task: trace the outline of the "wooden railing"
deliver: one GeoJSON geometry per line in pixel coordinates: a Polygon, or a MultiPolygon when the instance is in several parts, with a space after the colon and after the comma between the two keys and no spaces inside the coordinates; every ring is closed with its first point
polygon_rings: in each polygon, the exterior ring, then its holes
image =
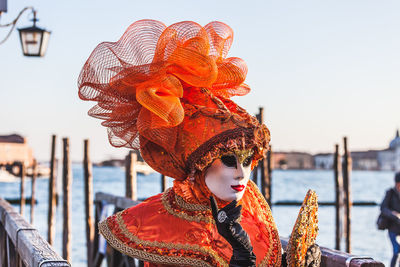
{"type": "Polygon", "coordinates": [[[114,195],[98,192],[95,197],[95,231],[94,240],[92,246],[93,251],[91,253],[92,257],[91,261],[94,267],[100,267],[104,259],[107,261],[107,266],[132,267],[139,267],[143,266],[143,262],[139,260],[135,259],[123,254],[109,246],[108,245],[106,250],[99,245],[99,239],[100,237],[98,228],[98,224],[101,219],[101,214],[104,206],[109,204],[114,205],[114,213],[118,212],[129,207],[134,206],[140,203],[140,201],[135,201],[128,198],[115,196],[114,195]]]}
{"type": "MultiPolygon", "coordinates": [[[[374,260],[370,257],[365,257],[353,255],[339,251],[321,247],[322,257],[321,267],[384,267],[383,263],[374,260]]],[[[98,192],[95,197],[96,213],[95,223],[96,227],[96,233],[98,233],[97,225],[100,219],[100,213],[105,203],[115,205],[115,212],[134,206],[140,203],[140,201],[134,201],[124,197],[120,197],[109,194],[98,192]]],[[[98,241],[99,235],[95,235],[95,254],[97,254],[97,258],[102,260],[95,265],[99,267],[104,256],[107,258],[108,266],[142,266],[140,260],[138,265],[129,265],[131,260],[127,256],[123,255],[110,247],[107,248],[107,255],[98,252],[98,241]],[[116,263],[120,264],[122,262],[126,262],[126,264],[122,263],[122,265],[113,265],[116,263]]],[[[285,249],[287,243],[287,239],[281,238],[282,245],[285,249]]]]}
{"type": "MultiPolygon", "coordinates": [[[[321,261],[321,267],[340,267],[344,266],[349,267],[384,267],[383,263],[376,261],[371,257],[367,256],[360,256],[354,255],[339,251],[323,247],[321,247],[322,258],[321,261]]],[[[281,238],[282,246],[285,250],[288,240],[287,238],[281,238]]]]}
{"type": "Polygon", "coordinates": [[[71,265],[58,255],[49,244],[32,225],[25,221],[23,217],[13,209],[11,205],[6,201],[0,197],[0,266],[5,267],[51,267],[49,266],[66,267],[71,265]]]}

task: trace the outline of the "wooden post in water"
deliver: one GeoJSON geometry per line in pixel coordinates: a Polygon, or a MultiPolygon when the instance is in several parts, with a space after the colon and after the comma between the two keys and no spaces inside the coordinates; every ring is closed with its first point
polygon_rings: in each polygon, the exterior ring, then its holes
{"type": "Polygon", "coordinates": [[[54,242],[55,232],[55,224],[56,202],[56,198],[55,169],[55,157],[56,139],[56,135],[52,135],[51,155],[50,164],[49,190],[48,209],[48,235],[47,240],[51,246],[54,242]]]}
{"type": "Polygon", "coordinates": [[[93,183],[92,168],[92,164],[90,159],[89,146],[89,141],[87,138],[84,142],[84,180],[85,184],[84,188],[85,192],[84,191],[85,199],[85,210],[86,232],[87,254],[87,267],[93,266],[92,262],[93,260],[93,249],[94,231],[93,208],[94,203],[93,202],[93,183]]]}
{"type": "Polygon", "coordinates": [[[343,192],[342,187],[343,189],[343,183],[341,169],[341,159],[339,151],[339,145],[337,144],[335,145],[334,162],[334,173],[335,195],[335,248],[336,250],[340,250],[341,238],[341,231],[342,219],[341,212],[343,204],[342,198],[343,192]]]}
{"type": "Polygon", "coordinates": [[[63,138],[63,167],[62,171],[63,177],[62,182],[63,180],[63,232],[62,255],[65,260],[70,261],[71,249],[71,219],[70,215],[71,211],[71,191],[70,193],[72,181],[71,162],[69,154],[69,138],[63,138]]]}
{"type": "MultiPolygon", "coordinates": [[[[268,153],[267,154],[267,158],[265,158],[260,162],[261,180],[261,187],[262,193],[271,208],[271,178],[270,159],[270,155],[272,154],[268,153]],[[269,154],[269,159],[268,159],[268,154],[269,154]],[[268,160],[269,160],[269,163],[268,164],[268,160]]],[[[264,119],[264,111],[263,107],[259,107],[259,119],[260,123],[263,123],[264,119]]]]}
{"type": "Polygon", "coordinates": [[[37,161],[35,160],[33,161],[32,172],[31,190],[31,199],[30,216],[30,222],[33,226],[34,220],[34,208],[36,203],[35,202],[35,190],[36,186],[37,170],[37,161]]]}
{"type": "Polygon", "coordinates": [[[167,180],[165,175],[161,174],[161,191],[163,192],[167,189],[168,185],[167,184],[167,180]]]}
{"type": "Polygon", "coordinates": [[[126,197],[131,199],[133,200],[137,200],[137,174],[135,166],[137,161],[137,155],[132,151],[130,151],[126,158],[126,184],[125,182],[126,188],[126,197]]]}
{"type": "Polygon", "coordinates": [[[268,196],[267,201],[271,209],[272,209],[272,160],[271,162],[273,153],[272,149],[272,145],[270,145],[270,148],[268,152],[267,153],[266,163],[267,163],[268,185],[267,183],[268,188],[268,192],[269,192],[268,196]]]}
{"type": "MultiPolygon", "coordinates": [[[[258,185],[258,172],[260,168],[260,162],[253,170],[253,174],[252,179],[255,184],[258,185]]],[[[256,117],[259,122],[260,122],[260,114],[256,114],[256,117]]]]}
{"type": "Polygon", "coordinates": [[[253,181],[257,186],[258,184],[258,173],[259,165],[257,165],[253,170],[252,182],[253,181]]]}
{"type": "Polygon", "coordinates": [[[22,162],[20,164],[20,179],[21,177],[20,186],[20,213],[22,217],[24,215],[25,201],[25,179],[26,173],[25,175],[26,170],[25,168],[25,164],[26,163],[22,162]]]}
{"type": "Polygon", "coordinates": [[[344,147],[344,154],[343,167],[342,171],[343,171],[344,194],[345,220],[346,252],[351,254],[351,204],[352,206],[351,199],[350,174],[352,165],[351,157],[347,146],[347,137],[343,137],[344,147]]]}

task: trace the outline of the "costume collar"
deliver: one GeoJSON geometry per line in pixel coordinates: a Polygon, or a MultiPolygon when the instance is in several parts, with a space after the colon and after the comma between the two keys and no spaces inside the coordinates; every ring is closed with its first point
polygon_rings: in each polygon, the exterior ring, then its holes
{"type": "MultiPolygon", "coordinates": [[[[106,238],[110,245],[125,254],[145,261],[160,264],[191,266],[228,266],[232,251],[230,245],[218,233],[209,206],[202,203],[188,202],[187,199],[176,193],[177,189],[175,185],[162,194],[152,197],[140,204],[127,209],[111,216],[99,224],[100,233],[106,238]]],[[[281,260],[281,246],[279,236],[269,207],[254,183],[250,181],[242,200],[242,206],[241,225],[250,237],[257,260],[257,266],[280,266],[281,260]]]]}

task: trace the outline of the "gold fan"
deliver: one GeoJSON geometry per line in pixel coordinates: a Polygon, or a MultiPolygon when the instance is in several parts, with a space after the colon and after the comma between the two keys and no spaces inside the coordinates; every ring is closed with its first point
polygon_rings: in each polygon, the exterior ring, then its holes
{"type": "Polygon", "coordinates": [[[318,233],[318,209],[317,194],[312,190],[308,190],[301,207],[295,224],[293,229],[286,249],[287,255],[287,267],[299,267],[305,265],[305,258],[308,248],[315,243],[316,238],[318,233]]]}

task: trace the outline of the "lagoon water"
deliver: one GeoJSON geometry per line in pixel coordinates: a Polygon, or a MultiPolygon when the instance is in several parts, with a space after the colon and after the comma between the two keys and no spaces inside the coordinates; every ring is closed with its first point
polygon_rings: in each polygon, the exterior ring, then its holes
{"type": "MultiPolygon", "coordinates": [[[[316,190],[320,201],[334,201],[334,188],[333,171],[307,170],[275,170],[272,176],[272,202],[287,200],[302,201],[308,189],[316,190]]],[[[375,224],[379,211],[379,206],[357,206],[352,209],[351,219],[352,225],[352,254],[372,256],[376,260],[382,261],[386,266],[389,262],[391,255],[391,247],[386,231],[378,231],[375,224]]],[[[72,204],[72,251],[71,262],[72,266],[86,266],[85,233],[83,186],[83,170],[81,166],[73,164],[72,204]]],[[[353,201],[374,201],[380,203],[386,190],[393,185],[394,172],[360,171],[353,171],[351,175],[351,188],[353,201]]],[[[123,196],[125,174],[124,169],[116,167],[94,167],[93,171],[94,183],[94,192],[100,191],[123,196]]],[[[316,242],[321,246],[333,248],[335,243],[334,228],[334,206],[320,206],[319,211],[319,235],[316,242]]],[[[39,230],[43,237],[47,237],[47,219],[48,179],[37,179],[36,188],[38,204],[35,208],[34,225],[39,230]]],[[[289,236],[298,213],[299,207],[293,206],[273,206],[272,211],[281,236],[289,236]]],[[[138,175],[138,198],[145,198],[161,192],[160,177],[159,173],[146,176],[138,175]]],[[[0,198],[17,198],[19,194],[19,183],[0,183],[0,198]]],[[[61,255],[62,225],[62,205],[57,206],[55,250],[61,255]]],[[[26,187],[26,196],[30,197],[30,182],[27,178],[26,187]]],[[[29,222],[29,206],[25,210],[25,217],[29,222]]],[[[172,186],[172,178],[168,184],[172,186]]],[[[342,249],[346,246],[342,243],[342,249]]]]}

